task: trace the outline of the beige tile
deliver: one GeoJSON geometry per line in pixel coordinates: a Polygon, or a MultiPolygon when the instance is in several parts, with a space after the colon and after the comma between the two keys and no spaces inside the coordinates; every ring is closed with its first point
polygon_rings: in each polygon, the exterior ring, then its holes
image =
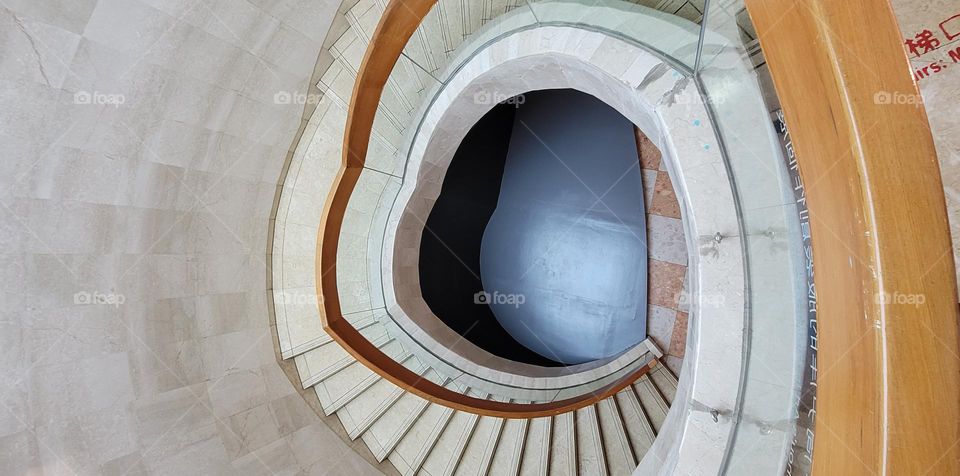
{"type": "Polygon", "coordinates": [[[655,305],[650,305],[648,309],[647,326],[647,334],[664,354],[667,354],[670,348],[677,315],[675,310],[655,305]]]}
{"type": "Polygon", "coordinates": [[[107,461],[100,466],[100,471],[103,476],[146,476],[150,474],[144,462],[141,453],[138,451],[107,461]]]}
{"type": "Polygon", "coordinates": [[[297,474],[302,470],[286,439],[279,439],[232,462],[232,466],[237,470],[239,474],[257,476],[267,476],[297,474]]]}
{"type": "Polygon", "coordinates": [[[648,300],[650,304],[674,310],[678,307],[684,278],[686,273],[686,266],[651,259],[649,261],[648,300]]]}
{"type": "Polygon", "coordinates": [[[269,407],[277,423],[279,432],[283,436],[289,435],[310,424],[311,420],[315,415],[313,411],[299,394],[295,394],[270,402],[269,407]]]}
{"type": "Polygon", "coordinates": [[[0,474],[23,475],[30,474],[38,468],[42,467],[38,442],[32,431],[24,431],[0,437],[0,474]]]}
{"type": "Polygon", "coordinates": [[[678,219],[681,218],[680,207],[671,179],[667,172],[659,171],[657,175],[652,203],[649,207],[649,213],[656,215],[678,219]]]}
{"type": "Polygon", "coordinates": [[[132,345],[133,349],[129,353],[132,376],[135,389],[138,395],[146,395],[164,392],[182,387],[204,382],[207,378],[202,358],[199,340],[189,340],[178,342],[148,344],[144,341],[134,341],[132,345]]]}
{"type": "Polygon", "coordinates": [[[642,180],[644,188],[644,195],[645,205],[648,215],[650,212],[650,208],[655,197],[655,190],[659,171],[653,170],[649,170],[643,169],[641,172],[642,180]]]}
{"type": "Polygon", "coordinates": [[[680,375],[682,371],[683,359],[679,357],[671,355],[664,356],[664,361],[668,369],[676,375],[680,375]]]}
{"type": "Polygon", "coordinates": [[[217,427],[228,456],[232,459],[239,458],[275,441],[281,436],[276,421],[267,405],[261,405],[240,413],[218,420],[217,427]]]}
{"type": "Polygon", "coordinates": [[[659,170],[661,165],[662,156],[659,150],[643,133],[636,129],[639,155],[640,155],[641,169],[646,170],[659,170]]]}
{"type": "Polygon", "coordinates": [[[688,318],[688,314],[685,312],[677,312],[670,345],[669,350],[667,353],[679,358],[684,358],[687,340],[688,318]]]}
{"type": "Polygon", "coordinates": [[[683,224],[680,219],[648,214],[647,230],[649,254],[652,259],[684,266],[688,263],[688,253],[683,224]]]}

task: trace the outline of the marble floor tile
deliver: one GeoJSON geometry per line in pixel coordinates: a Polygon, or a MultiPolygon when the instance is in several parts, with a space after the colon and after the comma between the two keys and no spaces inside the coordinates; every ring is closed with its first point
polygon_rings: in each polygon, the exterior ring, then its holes
{"type": "Polygon", "coordinates": [[[642,169],[641,173],[644,190],[644,199],[647,210],[649,214],[655,197],[655,192],[657,180],[659,172],[655,170],[642,169]]]}
{"type": "Polygon", "coordinates": [[[688,264],[688,256],[684,231],[681,220],[657,215],[648,215],[648,243],[650,258],[683,266],[688,264]]]}
{"type": "Polygon", "coordinates": [[[654,188],[654,195],[649,207],[649,214],[673,218],[677,219],[681,218],[680,211],[680,206],[671,179],[667,172],[659,171],[654,188]]]}
{"type": "Polygon", "coordinates": [[[665,354],[663,361],[678,376],[685,352],[688,314],[679,310],[687,311],[689,298],[683,299],[688,260],[684,228],[681,217],[679,200],[661,154],[655,145],[638,129],[636,135],[641,165],[647,216],[648,252],[648,335],[665,354]]]}
{"type": "Polygon", "coordinates": [[[676,310],[678,306],[681,291],[686,270],[686,266],[651,259],[649,262],[649,286],[648,299],[650,304],[676,310]]]}
{"type": "Polygon", "coordinates": [[[677,314],[675,310],[656,305],[650,305],[648,308],[648,326],[647,331],[649,336],[663,353],[667,354],[672,341],[677,314]]]}
{"type": "Polygon", "coordinates": [[[682,368],[683,359],[672,355],[668,355],[664,357],[664,362],[667,367],[675,376],[679,376],[681,372],[682,368]]]}
{"type": "Polygon", "coordinates": [[[683,358],[685,354],[685,349],[687,340],[688,318],[688,314],[684,312],[677,312],[671,341],[669,349],[667,352],[668,354],[676,357],[683,358]]]}
{"type": "Polygon", "coordinates": [[[659,170],[661,166],[661,153],[657,147],[640,131],[636,130],[638,146],[640,157],[641,169],[648,170],[659,170]]]}

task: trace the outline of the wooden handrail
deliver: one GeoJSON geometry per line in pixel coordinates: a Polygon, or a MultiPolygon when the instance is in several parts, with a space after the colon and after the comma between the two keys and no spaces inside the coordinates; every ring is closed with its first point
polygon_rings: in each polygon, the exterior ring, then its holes
{"type": "Polygon", "coordinates": [[[898,26],[888,0],[746,0],[792,135],[809,206],[818,295],[818,333],[816,435],[813,457],[815,474],[960,475],[960,362],[958,358],[958,317],[955,270],[939,166],[927,118],[902,45],[898,26]]]}
{"type": "Polygon", "coordinates": [[[657,364],[655,360],[613,383],[586,395],[549,403],[523,404],[492,401],[468,396],[429,381],[388,356],[370,342],[342,316],[337,285],[337,256],[340,233],[349,200],[363,169],[375,117],[385,85],[403,49],[436,0],[393,0],[388,3],[363,59],[354,88],[347,119],[342,164],[324,208],[318,237],[317,260],[317,290],[323,327],[343,348],[369,368],[396,385],[427,400],[460,410],[485,415],[508,418],[534,418],[561,414],[594,404],[615,394],[648,372],[657,364]]]}

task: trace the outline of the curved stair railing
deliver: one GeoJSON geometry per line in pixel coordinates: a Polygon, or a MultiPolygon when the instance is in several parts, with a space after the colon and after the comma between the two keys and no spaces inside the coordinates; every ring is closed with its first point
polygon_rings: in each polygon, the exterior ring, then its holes
{"type": "Polygon", "coordinates": [[[813,471],[818,474],[960,474],[960,367],[957,332],[958,313],[955,271],[939,164],[926,115],[902,45],[899,29],[890,4],[883,0],[747,0],[793,137],[810,211],[818,298],[816,438],[813,447],[813,471]],[[882,98],[906,95],[913,100],[906,104],[882,98]]]}
{"type": "MultiPolygon", "coordinates": [[[[881,0],[857,0],[849,2],[782,0],[727,1],[707,3],[700,44],[671,55],[694,73],[702,93],[711,99],[725,151],[731,157],[730,176],[739,181],[741,229],[730,234],[743,236],[749,286],[743,374],[737,407],[702,409],[716,421],[729,420],[731,431],[722,466],[733,475],[739,461],[750,459],[751,434],[786,430],[797,418],[773,422],[753,420],[754,404],[763,397],[764,357],[761,335],[807,311],[806,292],[787,291],[788,299],[769,299],[769,293],[783,291],[766,280],[761,270],[773,263],[756,257],[766,238],[774,245],[795,246],[801,232],[790,222],[783,228],[768,226],[759,210],[768,208],[743,195],[743,188],[761,184],[749,182],[750,154],[768,147],[769,137],[742,137],[724,123],[736,107],[722,102],[737,81],[736,62],[761,62],[756,43],[762,44],[792,136],[809,209],[817,282],[816,329],[797,331],[797,353],[813,338],[816,360],[804,362],[817,385],[809,434],[794,435],[793,448],[777,448],[785,459],[809,446],[814,472],[851,474],[958,474],[960,367],[957,358],[957,299],[954,265],[936,156],[922,107],[876,104],[876,93],[919,95],[909,73],[889,3],[881,0]],[[746,28],[744,2],[758,31],[746,28]],[[729,63],[723,54],[733,49],[736,57],[729,63]],[[772,317],[786,304],[785,318],[772,317]],[[910,302],[899,302],[895,296],[914,296],[910,302]]],[[[547,403],[506,402],[451,385],[442,378],[430,379],[403,363],[407,358],[388,355],[345,317],[340,305],[336,268],[340,233],[351,194],[360,179],[383,92],[408,41],[422,41],[416,30],[436,2],[429,0],[388,1],[357,74],[343,144],[343,162],[323,212],[317,250],[317,288],[324,328],[354,359],[407,392],[454,409],[491,418],[539,418],[555,415],[552,425],[567,425],[565,414],[578,419],[586,409],[597,413],[626,390],[645,380],[653,362],[591,394],[547,403]]],[[[677,468],[676,448],[658,440],[657,464],[677,468]]],[[[799,380],[803,369],[794,369],[788,380],[799,380]]],[[[671,422],[659,421],[658,432],[671,422]]]]}

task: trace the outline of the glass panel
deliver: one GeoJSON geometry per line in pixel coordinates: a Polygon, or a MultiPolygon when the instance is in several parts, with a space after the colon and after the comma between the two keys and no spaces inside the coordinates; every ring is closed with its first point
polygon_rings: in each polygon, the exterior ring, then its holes
{"type": "Polygon", "coordinates": [[[769,83],[763,64],[742,0],[710,1],[706,17],[703,50],[697,73],[698,82],[712,112],[738,198],[747,264],[749,341],[735,430],[727,461],[727,474],[782,474],[795,429],[796,408],[800,385],[803,343],[806,336],[805,264],[799,214],[793,194],[793,185],[780,141],[774,128],[773,113],[779,107],[772,93],[763,89],[769,83]]]}

